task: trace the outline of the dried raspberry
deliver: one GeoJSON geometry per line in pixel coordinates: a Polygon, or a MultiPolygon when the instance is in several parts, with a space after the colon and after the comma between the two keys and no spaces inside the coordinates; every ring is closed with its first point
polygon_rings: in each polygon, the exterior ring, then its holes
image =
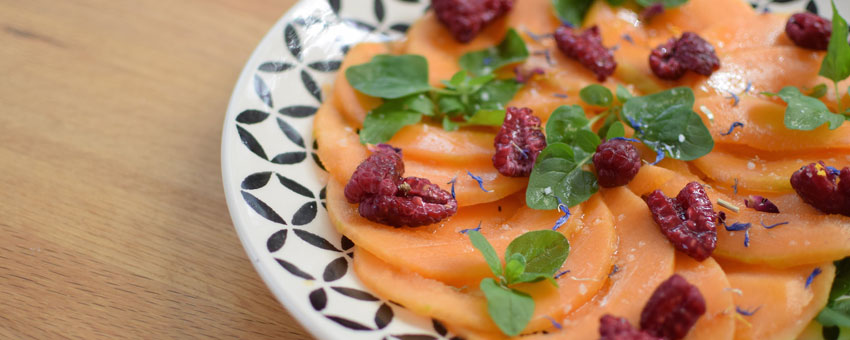
{"type": "Polygon", "coordinates": [[[792,15],[786,23],[785,31],[789,38],[797,45],[808,49],[819,50],[827,50],[832,31],[831,22],[813,13],[806,12],[792,15]]]}
{"type": "Polygon", "coordinates": [[[648,21],[655,17],[664,13],[665,9],[663,3],[658,2],[646,8],[640,13],[641,20],[648,21]]]}
{"type": "Polygon", "coordinates": [[[850,217],[850,168],[844,167],[840,172],[836,169],[830,168],[825,165],[822,160],[818,163],[812,163],[803,167],[792,175],[790,182],[792,186],[800,197],[807,203],[821,211],[828,214],[842,214],[850,217]]]}
{"type": "Polygon", "coordinates": [[[615,139],[606,141],[598,146],[593,157],[593,162],[597,172],[598,184],[603,187],[611,188],[628,184],[635,176],[638,172],[641,166],[641,160],[638,150],[631,144],[627,141],[619,139],[615,139]]]}
{"type": "Polygon", "coordinates": [[[578,60],[584,67],[592,71],[597,77],[598,81],[603,81],[609,76],[613,74],[617,65],[613,56],[613,52],[603,46],[598,26],[595,25],[578,34],[573,28],[565,25],[558,28],[554,35],[558,48],[565,54],[571,58],[578,60]]]}
{"type": "Polygon", "coordinates": [[[398,187],[402,181],[401,175],[404,173],[404,164],[401,156],[400,149],[396,149],[389,145],[385,144],[379,144],[374,149],[371,156],[369,157],[358,166],[344,190],[345,196],[349,203],[358,203],[369,196],[376,195],[389,196],[393,195],[398,191],[398,187]]]}
{"type": "Polygon", "coordinates": [[[720,67],[720,62],[712,45],[694,33],[690,32],[685,32],[679,39],[671,38],[667,43],[660,45],[651,52],[649,59],[650,66],[654,74],[660,78],[670,80],[674,80],[680,78],[688,69],[702,75],[709,76],[720,67]]]}
{"type": "Polygon", "coordinates": [[[629,323],[627,319],[605,314],[600,320],[600,325],[599,329],[600,335],[600,340],[663,340],[653,336],[644,331],[637,330],[629,323]]]}
{"type": "Polygon", "coordinates": [[[682,189],[675,200],[667,197],[659,189],[643,197],[649,207],[655,221],[660,226],[662,231],[676,248],[697,260],[702,261],[709,257],[715,248],[717,239],[716,222],[717,218],[711,202],[702,186],[696,182],[691,182],[682,189]]]}
{"type": "Polygon", "coordinates": [[[511,10],[513,6],[513,0],[432,0],[432,6],[438,18],[448,29],[457,41],[464,43],[471,41],[489,23],[511,10]]]}
{"type": "Polygon", "coordinates": [[[674,340],[684,338],[697,321],[706,311],[706,303],[699,289],[677,274],[675,274],[660,285],[654,292],[645,306],[641,314],[640,326],[642,330],[654,336],[665,339],[674,340]]]}
{"type": "Polygon", "coordinates": [[[524,177],[529,176],[538,155],[546,146],[545,137],[541,129],[541,120],[532,114],[532,110],[525,108],[508,107],[506,111],[506,117],[494,141],[496,152],[492,158],[494,166],[501,174],[511,177],[524,177]]]}
{"type": "Polygon", "coordinates": [[[778,213],[780,212],[777,206],[773,202],[766,198],[762,196],[758,195],[750,195],[749,199],[745,199],[745,206],[753,209],[757,211],[769,213],[778,213]]]}
{"type": "Polygon", "coordinates": [[[381,143],[373,150],[373,154],[358,166],[345,188],[346,199],[351,203],[360,203],[359,210],[360,215],[374,222],[399,227],[407,225],[413,227],[432,224],[455,214],[457,210],[457,202],[451,195],[426,179],[414,177],[402,178],[404,166],[400,150],[381,143]]]}

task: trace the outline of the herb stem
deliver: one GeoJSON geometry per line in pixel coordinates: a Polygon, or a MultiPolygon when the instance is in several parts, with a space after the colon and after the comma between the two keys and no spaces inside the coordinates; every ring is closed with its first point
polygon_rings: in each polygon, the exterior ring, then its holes
{"type": "Polygon", "coordinates": [[[610,114],[611,110],[609,109],[605,111],[594,117],[589,120],[588,125],[588,126],[592,128],[595,124],[595,123],[599,121],[600,119],[605,118],[610,114]]]}

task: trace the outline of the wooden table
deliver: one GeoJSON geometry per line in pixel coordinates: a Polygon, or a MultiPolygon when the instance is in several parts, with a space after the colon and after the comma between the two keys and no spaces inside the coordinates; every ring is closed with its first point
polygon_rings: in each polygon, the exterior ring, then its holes
{"type": "Polygon", "coordinates": [[[236,235],[225,204],[220,172],[220,135],[228,99],[243,64],[264,34],[296,0],[0,0],[0,233],[0,339],[39,338],[127,339],[218,338],[306,339],[310,337],[274,299],[250,263],[236,235]]]}

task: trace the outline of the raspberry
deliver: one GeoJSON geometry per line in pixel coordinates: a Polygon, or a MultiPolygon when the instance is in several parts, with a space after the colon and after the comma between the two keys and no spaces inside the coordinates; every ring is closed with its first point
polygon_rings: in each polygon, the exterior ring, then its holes
{"type": "Polygon", "coordinates": [[[532,110],[525,108],[508,107],[506,111],[506,117],[494,141],[496,152],[492,159],[494,166],[501,174],[511,177],[524,177],[529,176],[539,153],[546,147],[546,140],[541,128],[541,120],[532,114],[532,110]]]}
{"type": "Polygon", "coordinates": [[[396,227],[407,226],[415,227],[432,224],[455,214],[457,210],[457,202],[451,195],[426,179],[414,177],[402,178],[404,166],[400,150],[385,144],[381,144],[374,148],[373,153],[358,166],[345,188],[346,199],[351,203],[361,203],[358,210],[361,216],[375,222],[396,227]]]}
{"type": "Polygon", "coordinates": [[[458,41],[464,43],[468,42],[475,38],[486,25],[511,10],[513,6],[513,0],[432,0],[432,6],[438,18],[458,41]]]}
{"type": "Polygon", "coordinates": [[[651,52],[649,59],[650,66],[654,74],[662,79],[673,80],[677,79],[683,76],[685,72],[689,70],[702,75],[709,76],[720,67],[720,62],[712,45],[694,33],[690,32],[685,32],[679,39],[671,38],[667,43],[660,45],[651,52]]]}
{"type": "Polygon", "coordinates": [[[663,340],[647,333],[636,329],[629,323],[627,319],[605,314],[600,320],[600,325],[599,329],[600,335],[600,340],[663,340]]]}
{"type": "Polygon", "coordinates": [[[840,172],[825,165],[822,160],[818,163],[812,163],[803,167],[792,175],[790,182],[792,186],[803,201],[811,205],[821,211],[828,214],[842,214],[846,216],[850,216],[850,168],[844,167],[840,172]]]}
{"type": "Polygon", "coordinates": [[[641,161],[639,153],[637,149],[627,141],[618,139],[606,141],[598,146],[593,157],[593,162],[597,172],[598,184],[603,187],[611,188],[628,184],[635,176],[638,172],[641,166],[641,161]]]}
{"type": "Polygon", "coordinates": [[[585,30],[579,34],[572,28],[566,25],[558,28],[554,35],[558,48],[569,57],[577,60],[586,68],[592,71],[597,77],[598,81],[603,81],[609,76],[613,74],[617,65],[614,59],[613,52],[603,46],[598,26],[595,25],[585,30]]]}
{"type": "Polygon", "coordinates": [[[665,339],[674,340],[684,338],[697,321],[706,311],[706,303],[699,289],[677,274],[675,274],[660,285],[654,292],[645,306],[641,314],[640,326],[642,330],[654,336],[665,339]]]}
{"type": "Polygon", "coordinates": [[[696,182],[691,182],[682,189],[675,200],[667,197],[659,189],[643,197],[649,207],[656,222],[675,248],[697,260],[702,261],[709,257],[715,248],[717,239],[716,222],[717,218],[711,202],[701,185],[696,182]]]}
{"type": "Polygon", "coordinates": [[[792,15],[786,23],[785,31],[789,38],[798,46],[809,49],[818,50],[827,50],[832,31],[831,22],[815,14],[806,12],[792,15]]]}

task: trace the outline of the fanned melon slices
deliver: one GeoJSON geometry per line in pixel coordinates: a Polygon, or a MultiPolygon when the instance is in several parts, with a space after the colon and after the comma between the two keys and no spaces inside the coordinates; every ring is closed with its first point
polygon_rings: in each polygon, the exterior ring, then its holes
{"type": "MultiPolygon", "coordinates": [[[[838,260],[850,253],[850,218],[838,215],[827,215],[820,213],[800,200],[795,194],[776,196],[773,201],[780,208],[781,214],[764,213],[743,207],[743,197],[726,195],[706,187],[706,192],[713,202],[722,199],[738,204],[741,209],[739,213],[727,212],[728,223],[739,222],[753,224],[749,231],[750,239],[749,247],[744,246],[744,232],[729,232],[719,225],[717,247],[713,255],[720,258],[731,259],[745,263],[766,264],[775,267],[789,267],[838,260]],[[768,230],[760,224],[772,225],[781,222],[790,222],[768,230]]],[[[628,187],[636,194],[642,195],[657,189],[662,190],[668,197],[674,197],[687,183],[698,179],[655,166],[644,165],[628,187]]],[[[721,209],[715,202],[715,209],[721,209]]],[[[644,202],[643,208],[649,211],[644,202]]]]}
{"type": "MultiPolygon", "coordinates": [[[[535,302],[535,314],[525,331],[531,332],[552,327],[547,317],[561,319],[565,314],[589,300],[605,283],[609,272],[616,243],[611,214],[598,195],[583,206],[584,213],[574,217],[581,220],[580,224],[568,237],[571,243],[571,253],[562,268],[571,272],[557,279],[559,287],[555,287],[548,282],[520,285],[519,289],[533,295],[535,302]]],[[[451,328],[457,327],[479,332],[490,332],[496,328],[486,311],[486,301],[478,289],[477,281],[492,274],[488,271],[462,289],[454,288],[439,281],[426,278],[416,272],[390,265],[358,246],[354,262],[354,269],[363,283],[378,294],[401,304],[419,314],[442,320],[451,328]]],[[[507,244],[501,244],[495,247],[501,254],[507,244]]],[[[466,244],[461,247],[468,247],[469,240],[463,235],[466,244]]],[[[482,257],[475,251],[472,256],[482,257]]],[[[523,223],[519,220],[512,223],[523,223]]]]}
{"type": "Polygon", "coordinates": [[[790,184],[791,175],[805,165],[823,160],[827,164],[837,165],[850,164],[850,156],[843,156],[833,151],[807,152],[795,154],[786,152],[782,153],[767,153],[763,152],[753,153],[736,152],[739,147],[727,147],[718,144],[712,152],[691,162],[701,172],[714,181],[726,187],[732,187],[737,181],[738,189],[744,191],[783,193],[794,193],[793,189],[790,184]]]}
{"type": "Polygon", "coordinates": [[[733,289],[740,290],[733,297],[735,305],[746,311],[758,310],[751,316],[742,316],[737,323],[735,340],[786,339],[796,339],[822,308],[826,304],[835,274],[835,266],[830,262],[813,265],[782,269],[773,269],[762,266],[752,266],[730,263],[722,263],[723,268],[733,289]],[[807,279],[817,266],[823,272],[814,278],[810,286],[805,286],[807,279]]]}
{"type": "Polygon", "coordinates": [[[761,48],[773,46],[794,46],[793,42],[788,38],[785,32],[785,26],[790,14],[773,13],[765,15],[752,15],[740,17],[732,16],[720,23],[716,23],[699,32],[700,36],[711,43],[719,54],[723,54],[740,49],[761,48]]]}
{"type": "Polygon", "coordinates": [[[743,95],[748,83],[752,84],[750,91],[754,95],[764,91],[777,92],[786,86],[809,87],[817,85],[818,72],[824,53],[791,46],[773,46],[768,47],[740,49],[720,55],[721,67],[709,77],[700,77],[698,82],[689,84],[695,89],[695,93],[700,96],[704,89],[711,89],[713,93],[722,96],[728,96],[730,92],[743,95]]]}
{"type": "MultiPolygon", "coordinates": [[[[493,167],[491,160],[478,160],[478,162],[468,162],[461,165],[450,165],[435,164],[439,159],[430,161],[426,163],[412,159],[417,147],[411,147],[409,152],[403,148],[406,169],[405,176],[425,177],[448,191],[450,186],[448,182],[457,177],[455,189],[459,207],[496,201],[519,191],[527,185],[527,178],[511,178],[503,176],[493,167]],[[468,175],[467,171],[482,178],[484,187],[492,192],[483,191],[477,182],[468,175]]],[[[359,142],[359,137],[354,128],[347,124],[334,106],[325,104],[321,107],[316,115],[314,123],[314,135],[319,145],[318,154],[329,173],[338,181],[346,183],[359,164],[369,156],[367,148],[359,142]]],[[[458,140],[471,140],[467,134],[456,134],[458,140]]],[[[410,145],[393,145],[404,148],[410,145]]],[[[425,138],[425,142],[432,142],[425,138]]],[[[415,139],[414,143],[421,142],[415,139]]],[[[460,145],[458,142],[451,145],[460,145]]]]}
{"type": "Polygon", "coordinates": [[[650,32],[657,31],[655,32],[672,31],[677,37],[683,32],[689,31],[698,33],[705,28],[715,24],[724,23],[733,18],[754,18],[758,15],[749,4],[743,1],[733,0],[713,0],[709,1],[690,1],[679,7],[673,9],[669,9],[651,19],[643,28],[650,32]]]}
{"type": "Polygon", "coordinates": [[[351,48],[344,59],[340,69],[335,78],[333,89],[334,103],[339,111],[345,118],[348,123],[360,129],[368,112],[381,105],[383,99],[368,96],[359,92],[353,88],[346,78],[346,71],[349,67],[358,65],[369,62],[376,55],[391,53],[392,51],[389,44],[383,43],[360,43],[351,48]]]}
{"type": "Polygon", "coordinates": [[[687,340],[732,340],[735,332],[734,306],[729,282],[724,272],[720,266],[714,259],[710,258],[702,262],[697,261],[678,251],[675,258],[675,272],[683,277],[690,283],[698,287],[706,302],[706,312],[697,322],[685,338],[687,340]]]}
{"type": "Polygon", "coordinates": [[[642,308],[659,284],[670,277],[674,271],[674,250],[658,229],[643,201],[638,196],[623,187],[601,191],[605,201],[614,216],[615,229],[620,240],[614,262],[619,270],[610,277],[609,285],[598,293],[592,300],[569,315],[563,322],[563,330],[543,335],[533,335],[522,339],[573,339],[577,340],[598,339],[599,318],[605,314],[611,314],[627,318],[634,324],[638,322],[642,308]]]}

